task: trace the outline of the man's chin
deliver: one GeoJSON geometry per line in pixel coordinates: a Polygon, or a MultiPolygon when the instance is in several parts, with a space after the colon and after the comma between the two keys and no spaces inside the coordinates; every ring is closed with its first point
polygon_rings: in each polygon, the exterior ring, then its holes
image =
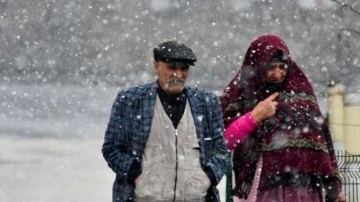
{"type": "Polygon", "coordinates": [[[177,86],[172,85],[168,90],[169,94],[174,95],[180,94],[183,90],[184,89],[184,85],[175,85],[177,86]]]}
{"type": "Polygon", "coordinates": [[[169,83],[169,88],[177,89],[181,88],[184,88],[184,83],[182,82],[174,82],[170,84],[169,83]]]}

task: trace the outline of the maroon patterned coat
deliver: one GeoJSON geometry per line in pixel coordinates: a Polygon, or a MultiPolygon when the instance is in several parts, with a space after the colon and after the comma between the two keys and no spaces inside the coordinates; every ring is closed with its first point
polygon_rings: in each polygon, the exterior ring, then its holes
{"type": "Polygon", "coordinates": [[[335,199],[341,188],[338,176],[338,169],[331,138],[325,119],[319,109],[313,89],[308,79],[299,67],[291,58],[289,50],[283,40],[273,35],[264,35],[253,41],[248,49],[240,70],[228,85],[220,98],[226,126],[236,118],[253,109],[257,103],[276,91],[280,93],[277,99],[279,104],[275,116],[262,122],[243,144],[239,145],[234,151],[233,166],[236,177],[236,186],[233,194],[241,198],[247,198],[253,180],[257,162],[261,153],[263,157],[263,168],[259,186],[260,190],[272,189],[284,186],[290,186],[294,184],[308,186],[310,182],[312,186],[321,185],[327,190],[327,199],[331,201],[335,199]],[[265,74],[271,60],[276,56],[288,65],[288,73],[284,81],[279,84],[266,83],[265,74]]]}

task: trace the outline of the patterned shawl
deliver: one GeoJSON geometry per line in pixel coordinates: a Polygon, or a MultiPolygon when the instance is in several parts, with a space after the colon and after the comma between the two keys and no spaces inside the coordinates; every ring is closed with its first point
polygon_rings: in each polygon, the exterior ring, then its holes
{"type": "Polygon", "coordinates": [[[316,178],[326,188],[330,186],[337,187],[330,197],[335,197],[339,191],[340,182],[338,176],[338,170],[331,138],[326,121],[320,111],[311,85],[304,73],[291,58],[286,44],[279,37],[272,35],[264,35],[253,41],[248,49],[240,70],[228,85],[220,99],[224,116],[224,121],[226,125],[236,118],[252,110],[257,103],[276,91],[280,93],[277,99],[279,104],[275,116],[262,122],[243,144],[239,145],[234,151],[233,162],[236,184],[233,194],[241,198],[247,198],[251,187],[258,159],[263,155],[263,168],[259,186],[260,190],[270,189],[295,183],[306,183],[298,179],[316,178]],[[282,60],[288,64],[288,73],[284,81],[278,85],[265,82],[265,74],[273,55],[280,55],[282,60]]]}

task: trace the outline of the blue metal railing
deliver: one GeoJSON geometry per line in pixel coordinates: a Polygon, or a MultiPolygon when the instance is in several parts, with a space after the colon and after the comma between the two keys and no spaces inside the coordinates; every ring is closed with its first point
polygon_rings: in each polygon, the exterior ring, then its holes
{"type": "Polygon", "coordinates": [[[342,187],[346,197],[346,201],[349,202],[359,202],[360,200],[360,155],[353,155],[346,152],[346,151],[339,150],[337,151],[336,152],[336,157],[338,162],[340,174],[340,176],[342,179],[342,187]]]}
{"type": "MultiPolygon", "coordinates": [[[[339,168],[340,176],[342,180],[342,188],[345,194],[347,202],[360,202],[360,155],[353,155],[341,150],[336,150],[336,156],[338,163],[339,168]]],[[[232,195],[232,191],[231,180],[232,176],[231,167],[231,155],[232,154],[228,153],[227,158],[227,166],[228,164],[227,170],[226,177],[227,175],[226,194],[226,202],[233,202],[232,195]]]]}

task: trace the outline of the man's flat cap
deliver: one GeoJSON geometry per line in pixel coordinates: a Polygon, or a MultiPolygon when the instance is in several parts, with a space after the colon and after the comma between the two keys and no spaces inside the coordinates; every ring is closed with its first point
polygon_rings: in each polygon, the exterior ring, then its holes
{"type": "Polygon", "coordinates": [[[178,43],[177,41],[167,41],[160,44],[156,47],[153,49],[154,59],[156,61],[177,62],[185,63],[189,65],[194,65],[194,64],[197,60],[195,55],[191,49],[182,43],[178,43]]]}

